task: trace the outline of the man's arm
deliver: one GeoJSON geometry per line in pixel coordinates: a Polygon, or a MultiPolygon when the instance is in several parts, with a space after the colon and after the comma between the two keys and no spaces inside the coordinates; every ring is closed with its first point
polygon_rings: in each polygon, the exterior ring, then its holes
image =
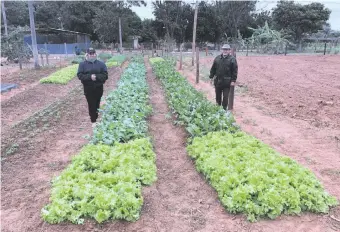
{"type": "Polygon", "coordinates": [[[232,67],[231,80],[232,82],[236,82],[238,73],[238,66],[236,58],[234,59],[233,59],[232,63],[232,67]]]}
{"type": "Polygon", "coordinates": [[[108,78],[108,74],[107,67],[103,62],[101,69],[100,68],[101,72],[98,74],[96,74],[96,80],[97,80],[104,83],[108,78]]]}
{"type": "Polygon", "coordinates": [[[90,81],[91,79],[91,75],[89,74],[84,73],[84,64],[85,63],[81,62],[78,67],[78,69],[77,76],[79,80],[84,81],[90,81]]]}
{"type": "Polygon", "coordinates": [[[216,74],[216,59],[215,59],[212,66],[210,71],[210,75],[209,78],[212,79],[213,79],[216,74]]]}

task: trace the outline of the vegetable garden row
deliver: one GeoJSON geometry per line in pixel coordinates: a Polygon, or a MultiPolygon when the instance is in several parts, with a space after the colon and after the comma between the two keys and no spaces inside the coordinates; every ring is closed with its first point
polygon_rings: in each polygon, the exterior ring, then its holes
{"type": "MultiPolygon", "coordinates": [[[[76,62],[71,62],[73,63],[77,63],[66,67],[61,69],[58,71],[53,73],[47,77],[41,79],[40,82],[41,83],[63,84],[65,85],[66,84],[70,81],[76,76],[78,68],[78,62],[79,63],[85,59],[83,58],[76,58],[76,62]]],[[[110,68],[114,66],[118,66],[122,64],[125,61],[126,57],[122,55],[113,56],[109,54],[102,53],[98,55],[103,58],[98,60],[100,60],[105,61],[107,68],[110,68]],[[104,58],[108,58],[109,59],[104,59],[104,58]]]]}
{"type": "Polygon", "coordinates": [[[138,219],[143,201],[141,190],[141,184],[148,185],[153,183],[156,179],[155,157],[150,140],[147,136],[147,124],[145,119],[151,112],[151,108],[148,104],[148,89],[145,76],[146,72],[143,59],[137,58],[131,62],[119,81],[117,90],[109,94],[106,99],[106,103],[102,110],[102,120],[94,130],[92,139],[89,145],[85,146],[73,160],[69,167],[53,180],[51,199],[51,203],[42,209],[42,216],[48,223],[57,223],[68,220],[74,223],[83,223],[85,217],[92,217],[99,223],[109,219],[122,219],[133,221],[138,219]]]}
{"type": "MultiPolygon", "coordinates": [[[[159,58],[150,58],[153,70],[163,85],[169,106],[176,119],[176,123],[185,127],[189,135],[187,149],[188,155],[194,159],[198,171],[204,174],[209,183],[215,188],[222,204],[230,213],[245,213],[250,221],[255,221],[261,217],[274,218],[282,214],[299,214],[303,211],[319,212],[326,213],[330,207],[338,204],[336,199],[327,193],[312,172],[298,164],[290,158],[282,156],[257,139],[242,132],[235,122],[231,114],[227,114],[223,109],[207,100],[204,95],[191,86],[175,69],[172,63],[159,58]]],[[[146,71],[143,58],[135,57],[124,72],[116,90],[111,92],[106,98],[105,104],[101,111],[101,121],[94,130],[90,144],[86,146],[73,159],[69,167],[53,180],[52,187],[51,202],[42,209],[42,216],[48,223],[57,223],[68,220],[74,223],[83,223],[85,218],[94,218],[98,223],[111,219],[124,219],[132,222],[139,218],[143,200],[141,189],[142,185],[149,185],[156,181],[155,155],[148,134],[147,117],[153,112],[149,103],[148,86],[146,80],[146,71]]]]}

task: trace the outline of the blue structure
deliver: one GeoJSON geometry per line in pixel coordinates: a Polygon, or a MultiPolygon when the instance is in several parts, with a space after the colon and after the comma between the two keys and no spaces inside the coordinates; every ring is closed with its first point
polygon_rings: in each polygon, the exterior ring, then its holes
{"type": "MultiPolygon", "coordinates": [[[[76,46],[84,51],[91,46],[90,34],[71,31],[59,29],[51,28],[46,29],[36,29],[36,33],[38,50],[43,49],[47,50],[51,54],[75,54],[75,48],[76,46]],[[65,47],[65,42],[66,44],[66,50],[65,47]]],[[[32,41],[31,34],[28,32],[24,37],[25,44],[32,45],[32,41]]]]}

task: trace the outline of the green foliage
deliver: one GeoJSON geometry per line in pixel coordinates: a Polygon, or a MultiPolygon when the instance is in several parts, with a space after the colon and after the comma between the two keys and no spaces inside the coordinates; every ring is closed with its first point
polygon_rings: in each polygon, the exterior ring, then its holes
{"type": "Polygon", "coordinates": [[[114,56],[111,58],[106,62],[106,65],[109,69],[109,67],[118,66],[122,64],[126,59],[126,56],[122,55],[118,55],[114,56]]]}
{"type": "Polygon", "coordinates": [[[217,192],[221,202],[230,213],[245,213],[250,221],[256,221],[259,217],[266,216],[273,219],[282,214],[299,214],[303,211],[307,211],[323,213],[328,212],[330,206],[334,206],[338,204],[336,199],[325,192],[320,183],[311,171],[301,166],[291,159],[280,155],[257,139],[242,132],[232,134],[225,132],[214,132],[202,137],[193,138],[193,143],[187,147],[188,154],[196,160],[196,164],[197,170],[203,173],[217,192]]]}
{"type": "Polygon", "coordinates": [[[84,61],[85,59],[85,55],[78,55],[70,62],[73,64],[78,64],[84,61]]]}
{"type": "Polygon", "coordinates": [[[154,57],[149,59],[151,64],[154,64],[158,62],[164,61],[165,60],[161,57],[154,57]]]}
{"type": "Polygon", "coordinates": [[[70,221],[77,224],[82,224],[86,217],[93,218],[100,223],[110,219],[123,219],[129,221],[136,221],[139,217],[143,201],[141,189],[141,184],[149,185],[156,181],[156,175],[155,156],[149,139],[143,138],[124,144],[117,144],[113,147],[102,145],[88,145],[82,149],[78,155],[74,157],[71,164],[61,174],[53,180],[52,185],[51,203],[45,206],[41,212],[43,219],[49,223],[55,224],[64,221],[70,221]]]}
{"type": "Polygon", "coordinates": [[[100,60],[104,61],[108,60],[113,57],[110,53],[105,53],[103,52],[99,54],[98,57],[100,60]]]}
{"type": "Polygon", "coordinates": [[[140,29],[142,29],[142,25],[141,20],[137,15],[137,14],[130,9],[130,6],[122,1],[115,2],[105,2],[101,3],[102,7],[96,8],[96,15],[93,20],[93,24],[96,32],[99,36],[100,40],[106,42],[119,42],[119,33],[112,33],[119,31],[119,17],[123,18],[121,19],[122,30],[122,38],[125,42],[128,38],[128,36],[136,35],[140,35],[140,29]]]}
{"type": "Polygon", "coordinates": [[[157,77],[161,79],[162,84],[164,85],[168,102],[173,113],[176,113],[178,117],[178,121],[186,126],[186,129],[192,137],[201,136],[213,131],[228,130],[234,131],[236,129],[233,125],[234,120],[232,117],[228,117],[222,107],[216,105],[207,100],[205,96],[189,84],[186,79],[181,76],[174,68],[172,64],[168,62],[157,62],[153,64],[154,71],[157,77]]]}
{"type": "Polygon", "coordinates": [[[78,68],[78,66],[79,65],[76,64],[63,68],[62,69],[58,71],[53,73],[47,77],[40,79],[40,83],[45,83],[62,84],[66,84],[76,76],[78,68]]]}
{"type": "Polygon", "coordinates": [[[19,57],[20,57],[25,60],[29,60],[30,57],[32,57],[32,52],[29,47],[25,44],[23,38],[25,31],[29,30],[29,28],[27,27],[18,27],[16,28],[9,28],[9,31],[8,36],[1,35],[1,56],[3,57],[7,57],[8,62],[9,61],[17,61],[19,57]]]}
{"type": "Polygon", "coordinates": [[[145,137],[148,129],[147,125],[146,118],[152,111],[151,107],[148,102],[149,101],[148,92],[148,86],[146,82],[146,70],[144,64],[140,62],[140,58],[135,58],[135,60],[129,64],[128,68],[124,72],[118,84],[118,88],[106,97],[106,103],[102,110],[102,119],[94,130],[92,141],[94,144],[100,143],[112,145],[116,142],[126,142],[133,139],[145,137]]]}
{"type": "Polygon", "coordinates": [[[252,28],[248,28],[253,31],[253,35],[252,36],[248,41],[253,45],[260,47],[261,45],[265,45],[262,49],[261,53],[262,52],[274,52],[272,53],[284,52],[285,48],[287,44],[292,44],[289,40],[285,38],[283,31],[277,31],[269,28],[269,26],[267,22],[265,22],[265,25],[256,29],[252,28]]]}
{"type": "Polygon", "coordinates": [[[296,42],[301,42],[302,37],[306,34],[316,32],[322,29],[322,27],[329,18],[331,11],[327,7],[326,9],[322,3],[312,3],[304,5],[297,3],[293,1],[285,1],[281,0],[273,10],[272,15],[274,24],[279,30],[283,29],[292,33],[296,42]]]}

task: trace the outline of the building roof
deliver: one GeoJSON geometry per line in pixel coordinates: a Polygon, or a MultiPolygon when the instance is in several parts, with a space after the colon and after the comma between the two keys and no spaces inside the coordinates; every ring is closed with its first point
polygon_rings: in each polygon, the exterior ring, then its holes
{"type": "Polygon", "coordinates": [[[335,37],[325,38],[310,37],[308,37],[303,40],[318,41],[335,41],[340,40],[340,38],[335,37]]]}
{"type": "MultiPolygon", "coordinates": [[[[36,28],[36,32],[43,33],[66,33],[73,34],[86,35],[90,36],[90,34],[79,32],[67,30],[54,28],[36,28]]],[[[31,31],[26,31],[29,32],[31,31]]]]}

